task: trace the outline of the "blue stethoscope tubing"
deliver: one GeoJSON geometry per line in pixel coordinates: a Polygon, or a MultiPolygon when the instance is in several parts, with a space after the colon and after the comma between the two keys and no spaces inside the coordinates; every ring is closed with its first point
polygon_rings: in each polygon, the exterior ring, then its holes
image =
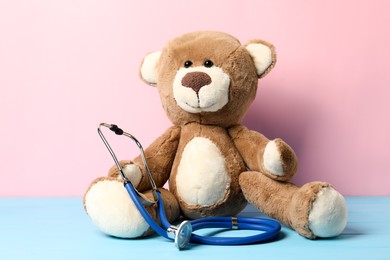
{"type": "MultiPolygon", "coordinates": [[[[192,233],[190,241],[192,243],[215,245],[241,245],[257,243],[269,241],[275,239],[279,234],[281,226],[277,221],[271,219],[259,218],[237,217],[238,223],[237,229],[250,230],[255,230],[264,231],[264,232],[256,235],[241,237],[220,237],[202,236],[192,233]]],[[[167,231],[160,227],[149,214],[138,198],[135,189],[131,183],[126,183],[125,187],[134,203],[147,223],[149,224],[154,231],[165,238],[173,240],[172,238],[168,237],[167,231]]],[[[190,221],[192,227],[192,231],[208,228],[216,228],[233,229],[232,224],[232,217],[210,217],[190,221]]],[[[158,198],[158,213],[163,226],[167,229],[171,226],[165,215],[165,211],[160,192],[157,192],[158,198]]]]}
{"type": "MultiPolygon", "coordinates": [[[[241,237],[219,237],[203,236],[192,234],[191,237],[190,242],[195,243],[213,245],[242,245],[251,244],[269,241],[277,238],[279,234],[280,228],[280,224],[274,220],[266,219],[241,217],[237,217],[238,226],[237,229],[246,230],[250,230],[267,231],[256,235],[241,237]]],[[[191,221],[192,229],[194,231],[207,228],[216,228],[233,229],[232,222],[232,217],[213,217],[211,218],[207,218],[199,219],[191,221]]]]}
{"type": "Polygon", "coordinates": [[[124,181],[124,186],[132,200],[142,216],[151,228],[158,234],[170,240],[174,240],[178,249],[182,249],[186,246],[188,242],[201,244],[216,245],[241,245],[267,242],[277,238],[281,229],[281,225],[276,221],[272,219],[260,218],[238,217],[211,217],[188,221],[183,221],[179,227],[172,225],[166,218],[163,201],[161,195],[154,182],[146,162],[142,146],[135,137],[112,124],[101,123],[98,128],[98,132],[114,160],[124,181]],[[154,201],[152,202],[146,201],[134,187],[130,181],[126,178],[120,165],[112,149],[100,129],[101,126],[105,126],[118,135],[124,135],[130,138],[136,143],[140,150],[141,154],[153,191],[154,201]],[[254,230],[261,231],[261,233],[254,235],[242,237],[222,237],[202,236],[193,233],[194,231],[207,228],[239,229],[244,230],[254,230]],[[151,205],[157,203],[158,212],[163,228],[153,219],[147,211],[144,204],[151,205]]]}

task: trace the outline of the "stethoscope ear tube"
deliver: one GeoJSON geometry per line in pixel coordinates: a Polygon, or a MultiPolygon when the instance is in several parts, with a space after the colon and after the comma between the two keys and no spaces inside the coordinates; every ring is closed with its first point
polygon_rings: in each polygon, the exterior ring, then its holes
{"type": "MultiPolygon", "coordinates": [[[[128,182],[124,184],[124,185],[127,191],[133,202],[137,208],[140,212],[142,216],[155,232],[164,237],[168,239],[172,239],[168,236],[166,230],[162,229],[150,215],[147,211],[144,206],[139,199],[137,195],[137,193],[134,187],[131,183],[132,182],[128,182]]],[[[161,200],[162,203],[162,199],[159,191],[157,191],[158,199],[159,204],[161,200]]],[[[164,215],[165,217],[165,212],[164,215]]]]}

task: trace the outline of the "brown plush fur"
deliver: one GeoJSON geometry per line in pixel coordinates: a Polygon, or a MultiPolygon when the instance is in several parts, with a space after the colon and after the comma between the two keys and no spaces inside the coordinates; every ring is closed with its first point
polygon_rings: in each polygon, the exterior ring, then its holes
{"type": "Polygon", "coordinates": [[[284,142],[279,138],[275,139],[277,143],[282,155],[282,159],[285,163],[284,168],[285,175],[281,176],[278,176],[270,174],[264,169],[263,162],[263,157],[264,149],[266,145],[269,141],[265,136],[255,131],[249,130],[245,126],[239,125],[229,129],[230,136],[231,135],[235,145],[239,151],[242,151],[243,158],[245,162],[249,169],[257,171],[262,172],[271,178],[281,181],[286,181],[292,178],[296,174],[297,170],[297,162],[296,157],[293,150],[284,142]]]}
{"type": "MultiPolygon", "coordinates": [[[[292,198],[298,188],[292,184],[281,184],[285,188],[275,189],[280,184],[264,178],[269,181],[264,184],[260,183],[256,184],[261,178],[257,180],[254,176],[267,176],[277,180],[284,181],[291,179],[297,172],[297,161],[294,153],[289,146],[278,138],[278,145],[282,151],[285,172],[285,176],[277,176],[270,174],[264,169],[262,160],[264,149],[269,140],[259,133],[249,130],[240,124],[245,114],[256,95],[258,79],[268,73],[275,64],[276,56],[273,46],[261,40],[254,40],[242,45],[234,38],[224,33],[214,32],[194,32],[177,38],[167,44],[164,49],[157,65],[158,75],[158,88],[163,106],[168,116],[173,123],[181,128],[180,143],[176,153],[176,159],[171,170],[170,179],[170,190],[178,200],[183,214],[188,217],[195,218],[217,215],[236,215],[246,204],[243,194],[247,200],[262,209],[268,214],[292,226],[293,222],[284,210],[287,206],[293,203],[292,198]],[[177,193],[175,176],[182,152],[187,143],[197,136],[206,137],[217,145],[228,162],[228,171],[232,178],[226,198],[218,204],[211,207],[188,206],[177,193]],[[228,104],[217,112],[202,112],[198,114],[188,113],[178,106],[173,96],[172,87],[176,71],[183,65],[186,60],[191,60],[195,66],[201,66],[205,59],[209,59],[229,74],[231,80],[228,104]],[[244,47],[251,43],[262,43],[270,46],[273,51],[273,62],[262,75],[257,75],[252,59],[244,47]],[[283,203],[274,203],[260,198],[270,198],[268,189],[275,190],[275,196],[290,198],[283,203]],[[246,168],[263,173],[252,176],[252,182],[238,181],[238,176],[246,176],[246,168]],[[267,210],[267,204],[272,208],[267,210]],[[253,198],[257,198],[254,202],[253,198]]],[[[304,232],[306,236],[310,237],[310,233],[306,228],[304,232]]]]}
{"type": "Polygon", "coordinates": [[[241,122],[247,110],[255,97],[257,88],[257,74],[251,58],[249,54],[241,44],[234,38],[224,33],[210,32],[197,33],[187,34],[168,43],[164,49],[157,66],[158,72],[158,89],[164,109],[172,122],[176,125],[183,125],[189,122],[197,122],[206,125],[216,125],[222,127],[229,127],[241,122]],[[200,66],[207,59],[212,60],[215,66],[221,67],[223,70],[233,74],[231,78],[231,89],[228,104],[216,113],[204,112],[197,114],[188,113],[178,106],[173,96],[172,87],[174,78],[178,69],[181,68],[186,60],[192,60],[195,66],[200,66]],[[211,36],[213,41],[208,40],[211,36]]]}
{"type": "MultiPolygon", "coordinates": [[[[249,107],[256,95],[258,80],[269,72],[274,66],[276,59],[274,47],[270,44],[261,40],[254,40],[243,45],[235,38],[225,33],[204,31],[189,33],[170,41],[163,50],[157,64],[157,82],[146,82],[151,85],[157,85],[163,107],[167,115],[174,125],[145,150],[147,162],[157,185],[161,188],[168,179],[170,192],[164,190],[163,197],[168,203],[167,211],[171,218],[179,216],[179,207],[181,214],[189,218],[196,218],[209,216],[236,215],[245,207],[248,201],[268,215],[280,220],[295,229],[302,235],[309,238],[315,238],[308,225],[308,215],[316,195],[323,187],[328,187],[327,183],[314,182],[300,187],[288,182],[297,172],[297,159],[293,150],[285,142],[280,139],[275,140],[277,148],[281,153],[281,160],[283,164],[283,175],[278,177],[265,169],[263,161],[264,150],[269,141],[266,137],[241,125],[242,120],[249,107]],[[185,148],[195,138],[203,138],[211,141],[224,157],[224,165],[229,181],[222,199],[212,205],[190,205],[179,195],[177,187],[177,178],[178,170],[185,148]],[[191,60],[194,66],[202,66],[205,60],[212,60],[215,66],[222,69],[230,78],[228,97],[228,103],[216,112],[207,112],[191,113],[186,111],[179,106],[175,99],[172,86],[178,71],[182,67],[186,60],[191,60]],[[252,57],[245,47],[252,43],[261,43],[269,48],[272,53],[272,62],[262,74],[258,75],[252,57]]],[[[144,191],[146,195],[151,187],[140,157],[136,157],[133,161],[122,161],[123,165],[133,163],[140,167],[143,177],[137,190],[144,191]]],[[[117,176],[118,172],[115,167],[110,170],[109,176],[117,176]]],[[[154,209],[150,211],[156,217],[154,209]]],[[[102,180],[98,179],[90,185],[102,180]]]]}
{"type": "MultiPolygon", "coordinates": [[[[179,144],[180,132],[181,131],[179,127],[172,126],[162,135],[152,143],[149,147],[145,149],[145,155],[148,165],[150,171],[157,186],[162,187],[167,181],[169,177],[171,172],[170,172],[178,145],[179,144]]],[[[139,166],[143,175],[142,179],[140,183],[137,188],[141,192],[151,189],[150,181],[149,180],[144,166],[142,160],[141,156],[137,156],[133,161],[128,160],[124,160],[120,162],[123,168],[126,164],[134,163],[139,166]]],[[[114,164],[109,171],[109,176],[118,176],[119,172],[117,167],[114,164]]]]}
{"type": "Polygon", "coordinates": [[[172,168],[172,171],[170,179],[170,190],[178,200],[184,215],[190,218],[196,218],[212,216],[226,216],[238,214],[247,204],[245,199],[239,186],[238,178],[240,173],[247,169],[241,157],[234,145],[226,129],[216,126],[212,126],[202,125],[198,123],[191,123],[182,127],[182,131],[180,143],[176,154],[179,155],[172,168]],[[180,197],[176,188],[176,177],[178,165],[180,162],[179,158],[189,141],[196,137],[204,137],[209,139],[219,147],[227,163],[227,170],[230,176],[231,182],[224,199],[217,204],[213,205],[210,207],[203,207],[187,205],[180,197]]]}

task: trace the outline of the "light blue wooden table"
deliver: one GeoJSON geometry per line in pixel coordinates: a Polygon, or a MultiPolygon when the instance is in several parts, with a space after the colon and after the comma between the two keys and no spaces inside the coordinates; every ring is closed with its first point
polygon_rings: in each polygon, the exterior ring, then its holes
{"type": "MultiPolygon", "coordinates": [[[[390,197],[347,197],[349,212],[349,221],[346,229],[338,238],[317,240],[312,241],[304,238],[288,228],[284,227],[278,240],[271,243],[242,246],[219,246],[193,245],[189,250],[178,251],[171,242],[157,236],[144,239],[118,239],[107,236],[99,232],[84,213],[81,198],[0,198],[0,259],[130,259],[281,259],[390,259],[390,197]]],[[[261,213],[249,206],[241,215],[262,217],[261,213]]],[[[248,235],[252,231],[239,231],[233,234],[229,231],[229,235],[248,235]]]]}

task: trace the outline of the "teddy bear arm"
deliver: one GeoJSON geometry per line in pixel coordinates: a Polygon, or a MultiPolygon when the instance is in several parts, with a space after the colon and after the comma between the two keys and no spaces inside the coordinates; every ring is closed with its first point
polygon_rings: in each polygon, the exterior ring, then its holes
{"type": "Polygon", "coordinates": [[[262,162],[263,153],[266,146],[269,140],[261,134],[257,132],[250,130],[244,126],[240,125],[229,129],[229,133],[235,145],[247,166],[249,169],[257,171],[263,171],[262,162]]]}
{"type": "Polygon", "coordinates": [[[267,139],[264,135],[252,130],[250,130],[244,126],[240,125],[230,129],[229,132],[236,147],[239,151],[249,169],[263,173],[272,178],[281,181],[286,181],[292,178],[297,173],[297,159],[295,154],[291,147],[287,145],[284,141],[279,138],[272,140],[267,139]]]}
{"type": "MultiPolygon", "coordinates": [[[[169,178],[174,159],[176,154],[179,142],[181,132],[179,127],[172,126],[162,135],[158,138],[144,150],[146,160],[148,167],[157,186],[158,187],[162,187],[166,182],[169,178]]],[[[151,188],[150,182],[142,160],[142,158],[139,154],[133,161],[134,164],[138,166],[142,174],[142,178],[137,188],[140,192],[151,188]]]]}

